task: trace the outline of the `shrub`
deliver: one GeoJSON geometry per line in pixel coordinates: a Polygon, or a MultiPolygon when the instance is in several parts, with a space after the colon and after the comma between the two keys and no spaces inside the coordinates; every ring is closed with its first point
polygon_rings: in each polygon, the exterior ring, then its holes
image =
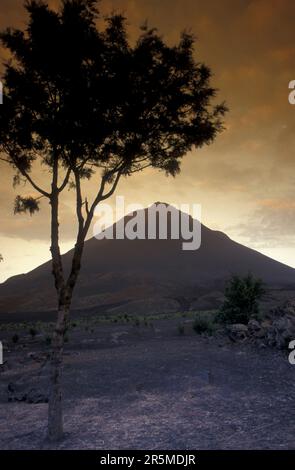
{"type": "Polygon", "coordinates": [[[37,332],[34,328],[30,328],[29,333],[31,335],[32,339],[34,339],[37,333],[37,332]]]}
{"type": "Polygon", "coordinates": [[[180,323],[177,328],[178,329],[178,333],[180,336],[184,335],[185,331],[185,329],[184,324],[180,323]]]}
{"type": "Polygon", "coordinates": [[[12,341],[15,345],[19,340],[19,338],[18,334],[14,334],[12,337],[12,341]]]}
{"type": "Polygon", "coordinates": [[[196,333],[201,334],[205,333],[209,335],[213,334],[217,326],[215,322],[215,316],[211,313],[205,312],[201,312],[196,315],[193,325],[193,329],[194,329],[196,333]]]}
{"type": "Polygon", "coordinates": [[[46,345],[49,345],[47,346],[51,345],[52,340],[51,336],[47,335],[49,336],[46,336],[45,341],[46,345]]]}
{"type": "Polygon", "coordinates": [[[225,288],[225,300],[218,314],[218,319],[223,323],[247,323],[252,318],[257,318],[259,311],[259,301],[265,292],[262,281],[260,279],[254,278],[252,274],[249,274],[245,277],[240,277],[236,275],[232,276],[225,288]]]}

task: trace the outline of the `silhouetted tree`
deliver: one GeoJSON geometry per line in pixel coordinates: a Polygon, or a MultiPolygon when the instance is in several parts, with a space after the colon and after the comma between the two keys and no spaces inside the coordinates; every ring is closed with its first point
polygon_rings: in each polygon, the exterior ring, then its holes
{"type": "Polygon", "coordinates": [[[60,439],[63,433],[61,379],[63,348],[72,296],[80,269],[84,244],[97,204],[113,195],[121,177],[127,177],[148,167],[164,171],[168,175],[176,175],[180,170],[180,159],[192,148],[210,144],[222,129],[222,120],[225,110],[224,105],[211,105],[216,92],[210,85],[210,69],[194,60],[194,38],[185,32],[176,46],[169,47],[154,29],[143,28],[135,44],[130,46],[126,33],[125,18],[115,14],[106,19],[101,30],[97,26],[98,13],[95,0],[64,0],[58,13],[39,1],[26,1],[25,7],[29,15],[28,25],[25,31],[9,29],[1,33],[2,43],[11,54],[11,60],[5,64],[4,87],[4,103],[1,107],[0,128],[0,149],[4,159],[16,170],[14,185],[26,179],[32,186],[39,196],[16,196],[15,212],[39,211],[40,197],[48,200],[51,207],[51,244],[52,268],[58,300],[57,321],[52,341],[51,372],[51,390],[49,402],[49,439],[60,439]],[[73,186],[75,190],[78,230],[69,276],[65,277],[59,244],[59,202],[62,191],[73,186]],[[36,181],[35,161],[41,163],[48,171],[50,186],[44,189],[36,181]],[[97,191],[90,203],[85,198],[82,185],[93,176],[98,178],[97,191]]]}

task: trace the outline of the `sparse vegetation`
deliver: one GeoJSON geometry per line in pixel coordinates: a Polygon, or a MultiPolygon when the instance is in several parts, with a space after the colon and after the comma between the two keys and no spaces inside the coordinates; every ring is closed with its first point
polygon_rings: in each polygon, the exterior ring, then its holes
{"type": "Polygon", "coordinates": [[[36,329],[34,328],[30,328],[29,333],[32,339],[34,339],[37,333],[36,329]]]}
{"type": "Polygon", "coordinates": [[[181,323],[179,324],[178,325],[178,329],[177,327],[178,331],[179,336],[180,335],[184,335],[185,331],[184,325],[185,324],[181,323]]]}
{"type": "Polygon", "coordinates": [[[193,327],[194,331],[198,334],[205,334],[212,335],[216,329],[217,327],[216,319],[216,315],[214,313],[210,312],[201,312],[197,313],[194,320],[193,327]]]}
{"type": "Polygon", "coordinates": [[[45,338],[45,342],[47,346],[50,346],[51,344],[51,340],[52,342],[51,336],[47,335],[45,338]]]}
{"type": "Polygon", "coordinates": [[[257,318],[259,314],[259,301],[265,292],[262,281],[260,279],[256,278],[250,273],[245,277],[240,277],[236,275],[232,276],[227,285],[225,291],[225,300],[218,314],[218,320],[222,323],[230,324],[231,323],[247,323],[252,318],[257,318]]]}
{"type": "Polygon", "coordinates": [[[12,337],[12,341],[14,344],[18,343],[19,339],[19,335],[18,334],[14,334],[12,337]]]}

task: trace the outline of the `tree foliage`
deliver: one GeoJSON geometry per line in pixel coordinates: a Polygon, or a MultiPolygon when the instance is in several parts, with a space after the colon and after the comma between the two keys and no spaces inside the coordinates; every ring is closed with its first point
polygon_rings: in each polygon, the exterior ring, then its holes
{"type": "Polygon", "coordinates": [[[15,214],[20,213],[27,213],[27,212],[31,215],[38,211],[39,211],[39,202],[36,198],[27,196],[28,197],[22,197],[18,195],[15,200],[14,212],[15,214]]]}
{"type": "Polygon", "coordinates": [[[262,280],[255,278],[250,272],[246,277],[242,277],[235,275],[229,280],[225,290],[225,300],[218,314],[218,319],[225,323],[247,323],[251,318],[256,317],[259,312],[259,301],[265,292],[262,280]]]}
{"type": "MultiPolygon", "coordinates": [[[[224,105],[211,106],[216,90],[210,86],[211,73],[208,67],[194,60],[194,37],[187,33],[183,33],[179,43],[173,47],[169,47],[155,29],[144,27],[135,45],[131,46],[128,41],[125,17],[115,14],[105,20],[105,28],[98,30],[96,23],[99,14],[96,8],[96,2],[91,0],[63,0],[60,12],[52,11],[45,3],[38,1],[26,1],[26,8],[29,14],[29,23],[26,31],[8,29],[1,34],[2,43],[11,53],[11,61],[7,63],[4,77],[5,103],[1,108],[0,125],[0,149],[19,175],[29,177],[34,161],[38,160],[50,170],[57,159],[60,167],[73,172],[80,178],[90,178],[98,168],[102,170],[107,182],[113,182],[116,174],[129,175],[148,166],[164,171],[168,174],[175,175],[179,172],[181,159],[192,148],[209,144],[222,129],[222,117],[225,111],[224,105]]],[[[43,197],[50,192],[42,190],[43,197]]]]}

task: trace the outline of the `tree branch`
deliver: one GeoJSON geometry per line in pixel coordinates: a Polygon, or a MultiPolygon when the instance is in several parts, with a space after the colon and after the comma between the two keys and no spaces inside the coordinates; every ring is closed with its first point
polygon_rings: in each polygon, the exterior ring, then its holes
{"type": "MultiPolygon", "coordinates": [[[[50,198],[50,193],[47,192],[38,186],[33,180],[30,176],[28,172],[22,168],[18,166],[15,160],[13,158],[12,161],[6,159],[2,157],[0,157],[0,160],[5,162],[11,165],[14,165],[22,175],[23,176],[29,181],[33,188],[45,197],[50,198]]],[[[10,153],[8,152],[7,152],[8,154],[10,153]]]]}
{"type": "Polygon", "coordinates": [[[59,192],[62,192],[68,183],[69,181],[70,175],[72,170],[73,169],[69,168],[68,169],[63,182],[59,188],[58,189],[59,192]]]}
{"type": "MultiPolygon", "coordinates": [[[[122,174],[121,170],[120,172],[119,170],[118,172],[112,187],[110,191],[109,190],[106,194],[102,194],[100,201],[101,199],[101,201],[106,199],[112,196],[114,192],[115,191],[119,181],[122,174]]],[[[99,200],[97,203],[100,202],[99,200]]]]}
{"type": "Polygon", "coordinates": [[[59,302],[65,303],[66,298],[61,298],[64,291],[65,286],[62,262],[59,243],[59,221],[58,217],[59,201],[59,195],[57,183],[58,181],[58,160],[55,155],[53,166],[52,191],[50,196],[51,212],[51,246],[50,250],[52,255],[52,270],[55,280],[55,286],[58,293],[59,298],[59,302]]]}
{"type": "Polygon", "coordinates": [[[32,179],[28,173],[24,170],[18,167],[17,167],[21,174],[29,181],[33,188],[45,197],[49,198],[51,197],[50,193],[47,192],[38,186],[32,179]]]}
{"type": "Polygon", "coordinates": [[[79,227],[77,240],[79,240],[82,234],[84,226],[84,219],[82,211],[83,204],[82,199],[81,183],[80,178],[79,171],[74,170],[74,174],[75,178],[76,196],[76,211],[78,222],[79,227]]]}

